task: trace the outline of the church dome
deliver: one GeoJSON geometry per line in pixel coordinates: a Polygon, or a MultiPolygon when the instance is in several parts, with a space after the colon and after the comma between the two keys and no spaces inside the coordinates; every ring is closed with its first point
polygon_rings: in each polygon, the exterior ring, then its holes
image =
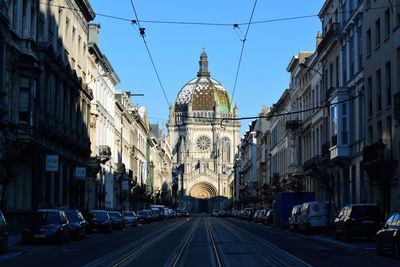
{"type": "Polygon", "coordinates": [[[230,96],[220,82],[212,78],[208,70],[208,62],[207,55],[203,49],[203,51],[200,57],[199,66],[199,70],[196,77],[184,85],[178,94],[175,104],[175,112],[187,112],[190,104],[192,112],[203,111],[214,111],[214,105],[216,105],[216,111],[218,112],[227,113],[232,112],[233,109],[230,96]]]}

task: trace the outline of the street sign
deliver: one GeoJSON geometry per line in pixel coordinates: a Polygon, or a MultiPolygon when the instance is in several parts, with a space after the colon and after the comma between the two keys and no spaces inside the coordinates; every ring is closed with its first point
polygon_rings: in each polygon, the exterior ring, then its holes
{"type": "Polygon", "coordinates": [[[46,155],[46,171],[49,172],[57,172],[58,170],[58,155],[46,155]]]}

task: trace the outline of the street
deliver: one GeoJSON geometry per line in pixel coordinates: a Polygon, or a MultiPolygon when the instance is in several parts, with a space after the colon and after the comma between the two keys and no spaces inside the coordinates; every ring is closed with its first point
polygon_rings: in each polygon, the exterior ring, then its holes
{"type": "Polygon", "coordinates": [[[231,218],[217,218],[206,215],[200,215],[189,218],[179,218],[153,223],[106,234],[98,233],[90,234],[82,241],[73,241],[63,245],[47,245],[43,244],[19,245],[10,248],[7,254],[0,256],[0,266],[150,266],[362,266],[399,266],[399,262],[389,256],[375,256],[374,243],[361,240],[356,240],[350,243],[333,240],[331,236],[321,234],[307,235],[295,233],[263,225],[231,218]]]}

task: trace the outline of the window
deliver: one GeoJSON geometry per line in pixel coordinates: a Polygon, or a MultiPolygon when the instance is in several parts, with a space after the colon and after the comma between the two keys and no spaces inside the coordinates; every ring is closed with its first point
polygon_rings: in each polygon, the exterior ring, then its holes
{"type": "Polygon", "coordinates": [[[357,62],[358,66],[358,70],[359,72],[362,68],[362,55],[363,57],[362,50],[363,52],[362,43],[362,28],[360,25],[357,30],[357,42],[358,58],[357,62]]]}
{"type": "Polygon", "coordinates": [[[396,4],[397,9],[396,7],[396,18],[397,26],[400,26],[400,10],[399,5],[400,7],[400,1],[398,0],[397,0],[395,6],[396,4]]]}
{"type": "Polygon", "coordinates": [[[338,125],[338,107],[337,105],[333,105],[331,109],[331,134],[332,140],[331,145],[332,147],[336,145],[337,145],[337,141],[338,125]]]}
{"type": "Polygon", "coordinates": [[[382,134],[383,136],[382,125],[382,121],[378,121],[377,124],[377,136],[380,140],[381,139],[383,138],[382,134]]]}
{"type": "Polygon", "coordinates": [[[378,70],[376,73],[376,87],[377,107],[377,111],[381,111],[382,107],[382,100],[381,83],[381,70],[378,70]]]}
{"type": "Polygon", "coordinates": [[[371,30],[369,30],[371,29],[367,30],[367,46],[366,50],[368,56],[369,55],[371,54],[371,30]]]}
{"type": "Polygon", "coordinates": [[[381,40],[381,36],[380,23],[380,19],[378,19],[375,23],[375,46],[376,48],[379,47],[381,40]]]}
{"type": "Polygon", "coordinates": [[[389,115],[386,119],[386,127],[387,131],[385,131],[387,135],[387,139],[392,140],[392,117],[390,116],[389,115]]]}
{"type": "Polygon", "coordinates": [[[384,16],[385,18],[385,38],[390,36],[391,27],[390,16],[390,12],[388,8],[385,12],[384,16]]]}
{"type": "Polygon", "coordinates": [[[20,80],[20,85],[19,106],[19,122],[21,123],[25,123],[29,124],[30,122],[30,82],[29,78],[23,76],[20,80]]]}
{"type": "Polygon", "coordinates": [[[368,101],[368,116],[372,116],[372,111],[373,113],[372,106],[372,79],[370,76],[367,81],[367,89],[368,95],[367,93],[368,101]]]}
{"type": "Polygon", "coordinates": [[[347,44],[342,47],[342,80],[344,84],[347,80],[347,44]]]}
{"type": "Polygon", "coordinates": [[[342,104],[342,134],[341,132],[342,138],[342,144],[347,144],[348,142],[347,122],[347,106],[344,102],[344,104],[342,104]]]}
{"type": "Polygon", "coordinates": [[[392,99],[391,81],[391,63],[390,61],[385,64],[385,71],[386,77],[385,81],[386,87],[386,105],[389,106],[390,106],[392,102],[391,98],[392,99]]]}
{"type": "Polygon", "coordinates": [[[336,57],[336,63],[335,65],[336,69],[335,73],[336,71],[335,76],[336,74],[336,87],[339,87],[339,57],[336,57]]]}
{"type": "Polygon", "coordinates": [[[355,57],[354,52],[354,35],[349,38],[349,66],[350,78],[352,78],[353,77],[355,68],[354,67],[354,61],[355,57]]]}
{"type": "Polygon", "coordinates": [[[370,126],[368,128],[368,143],[371,144],[373,143],[373,128],[374,127],[370,126]]]}

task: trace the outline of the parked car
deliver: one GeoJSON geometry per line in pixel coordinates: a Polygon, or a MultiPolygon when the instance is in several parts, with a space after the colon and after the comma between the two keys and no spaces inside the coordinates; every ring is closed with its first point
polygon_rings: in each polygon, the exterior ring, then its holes
{"type": "Polygon", "coordinates": [[[213,209],[212,212],[212,216],[214,217],[218,217],[219,215],[219,209],[213,209]]]}
{"type": "Polygon", "coordinates": [[[108,213],[111,219],[112,223],[112,228],[118,230],[123,230],[125,226],[125,222],[124,218],[120,212],[116,211],[108,211],[108,213]]]}
{"type": "Polygon", "coordinates": [[[257,210],[254,215],[253,217],[253,221],[257,223],[262,222],[263,218],[264,218],[267,211],[268,210],[257,210]]]}
{"type": "Polygon", "coordinates": [[[328,220],[333,220],[334,216],[335,207],[333,203],[331,204],[327,201],[313,201],[311,202],[306,202],[302,204],[300,216],[299,214],[298,219],[298,225],[300,230],[305,231],[311,231],[325,229],[328,225],[328,220]],[[329,214],[329,210],[331,212],[329,216],[329,214]],[[331,205],[330,209],[329,205],[331,205]]]}
{"type": "Polygon", "coordinates": [[[334,234],[336,239],[343,237],[344,241],[349,241],[353,237],[357,236],[362,237],[367,237],[368,239],[372,239],[376,233],[383,225],[382,215],[379,208],[376,204],[351,204],[342,208],[337,216],[334,221],[334,234]]]}
{"type": "Polygon", "coordinates": [[[302,205],[297,205],[293,206],[290,217],[288,218],[289,230],[294,231],[300,230],[299,229],[299,216],[301,215],[301,211],[302,205]]]}
{"type": "Polygon", "coordinates": [[[86,237],[86,230],[88,223],[84,218],[82,214],[79,210],[66,210],[65,213],[69,221],[70,225],[71,237],[75,238],[73,239],[79,240],[86,237]]]}
{"type": "Polygon", "coordinates": [[[88,226],[88,230],[89,232],[96,231],[106,232],[108,233],[112,231],[112,222],[110,217],[107,211],[105,210],[91,210],[89,213],[88,226]]]}
{"type": "Polygon", "coordinates": [[[67,216],[63,210],[55,209],[41,209],[36,211],[33,215],[32,219],[27,224],[22,232],[22,242],[25,244],[35,240],[40,240],[51,241],[61,243],[68,242],[70,239],[70,225],[67,216]]]}
{"type": "Polygon", "coordinates": [[[178,208],[177,210],[176,208],[176,213],[178,217],[190,217],[191,215],[190,211],[186,209],[182,208],[178,208]]]}
{"type": "Polygon", "coordinates": [[[0,212],[0,253],[2,254],[6,252],[7,250],[8,244],[8,240],[7,225],[6,221],[1,211],[0,212]]]}
{"type": "MultiPolygon", "coordinates": [[[[163,220],[160,218],[162,218],[160,214],[160,211],[155,209],[151,209],[148,211],[150,211],[153,218],[153,221],[159,221],[163,220]]],[[[168,214],[167,208],[166,210],[165,208],[165,213],[168,214]]],[[[166,217],[164,218],[169,218],[169,215],[166,217]]]]}
{"type": "Polygon", "coordinates": [[[376,233],[376,254],[381,255],[388,251],[392,252],[395,258],[400,259],[400,212],[392,214],[386,222],[383,228],[376,233]]]}
{"type": "Polygon", "coordinates": [[[152,210],[139,210],[137,214],[138,222],[141,223],[151,223],[153,221],[153,217],[151,211],[152,210]]]}
{"type": "Polygon", "coordinates": [[[134,211],[124,211],[123,214],[126,226],[127,225],[131,225],[129,226],[135,227],[139,224],[138,223],[137,217],[134,211]]]}
{"type": "Polygon", "coordinates": [[[245,208],[243,212],[242,219],[248,220],[252,218],[252,216],[254,213],[254,209],[252,208],[245,208]]]}
{"type": "Polygon", "coordinates": [[[272,225],[274,222],[274,210],[272,209],[268,209],[263,218],[263,223],[267,225],[272,225]]]}

